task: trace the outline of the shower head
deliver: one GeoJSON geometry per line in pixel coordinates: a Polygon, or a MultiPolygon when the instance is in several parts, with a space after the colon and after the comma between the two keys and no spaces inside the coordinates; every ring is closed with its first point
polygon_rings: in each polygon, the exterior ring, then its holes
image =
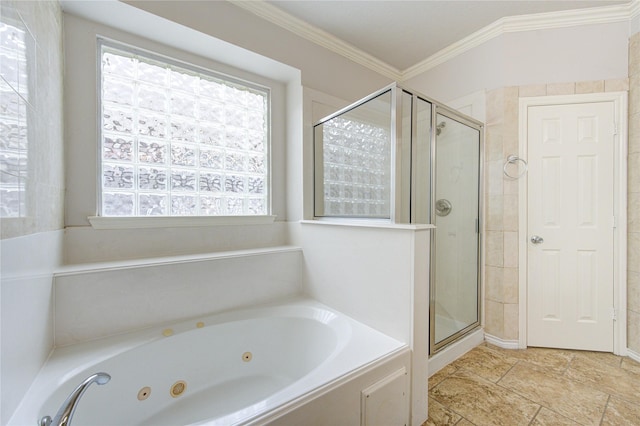
{"type": "Polygon", "coordinates": [[[436,129],[436,135],[438,135],[438,137],[446,125],[446,121],[445,123],[444,121],[437,124],[436,129]]]}

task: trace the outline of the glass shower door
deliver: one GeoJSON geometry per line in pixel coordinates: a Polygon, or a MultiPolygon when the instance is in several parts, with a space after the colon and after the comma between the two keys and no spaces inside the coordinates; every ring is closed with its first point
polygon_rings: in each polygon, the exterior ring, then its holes
{"type": "Polygon", "coordinates": [[[432,353],[479,324],[479,230],[480,206],[479,199],[480,177],[480,131],[478,127],[452,114],[437,113],[435,123],[435,148],[434,186],[432,202],[432,219],[436,227],[432,250],[431,320],[432,327],[432,353]]]}

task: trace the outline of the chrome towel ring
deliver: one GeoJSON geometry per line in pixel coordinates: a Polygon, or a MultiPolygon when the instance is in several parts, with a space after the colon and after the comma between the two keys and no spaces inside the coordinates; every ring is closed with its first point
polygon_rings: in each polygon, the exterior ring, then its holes
{"type": "Polygon", "coordinates": [[[504,163],[503,170],[504,175],[509,178],[515,180],[521,178],[527,172],[528,166],[527,161],[513,154],[508,156],[506,162],[504,163]],[[515,164],[520,163],[518,162],[522,163],[522,170],[515,176],[508,173],[507,168],[508,164],[515,164]]]}

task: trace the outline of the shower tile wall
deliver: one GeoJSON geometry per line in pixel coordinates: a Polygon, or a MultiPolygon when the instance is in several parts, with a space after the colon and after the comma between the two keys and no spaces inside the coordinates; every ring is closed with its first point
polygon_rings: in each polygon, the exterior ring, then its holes
{"type": "Polygon", "coordinates": [[[485,333],[510,343],[517,341],[519,336],[519,299],[518,242],[520,237],[518,233],[518,181],[503,178],[503,165],[506,157],[511,154],[518,154],[519,97],[565,95],[629,90],[631,81],[630,103],[635,102],[635,113],[631,111],[630,123],[635,123],[635,131],[632,125],[629,144],[630,150],[629,165],[629,267],[629,348],[640,353],[640,260],[640,204],[640,172],[633,172],[640,169],[640,81],[640,38],[637,33],[631,46],[630,61],[630,79],[603,80],[500,88],[487,92],[487,109],[485,137],[485,215],[486,219],[485,254],[485,333]]]}
{"type": "Polygon", "coordinates": [[[628,326],[628,338],[627,347],[637,353],[640,353],[640,33],[637,33],[630,38],[629,55],[629,128],[628,187],[628,259],[627,266],[628,286],[627,290],[628,316],[627,322],[628,326]]]}
{"type": "Polygon", "coordinates": [[[518,151],[518,97],[519,89],[515,87],[506,87],[487,92],[487,116],[485,142],[485,171],[486,205],[485,272],[485,332],[493,336],[505,340],[517,340],[518,300],[518,253],[517,240],[518,222],[517,218],[518,202],[517,183],[503,179],[502,168],[505,157],[518,151]]]}

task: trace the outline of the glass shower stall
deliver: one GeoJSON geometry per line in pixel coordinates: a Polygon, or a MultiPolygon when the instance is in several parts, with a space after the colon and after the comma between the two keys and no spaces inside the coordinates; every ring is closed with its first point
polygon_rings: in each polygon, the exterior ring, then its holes
{"type": "Polygon", "coordinates": [[[423,95],[394,83],[323,119],[314,126],[314,217],[319,218],[337,218],[409,224],[434,224],[435,228],[431,237],[430,264],[430,354],[434,353],[480,326],[481,311],[480,284],[482,220],[482,162],[483,124],[423,95]]]}

